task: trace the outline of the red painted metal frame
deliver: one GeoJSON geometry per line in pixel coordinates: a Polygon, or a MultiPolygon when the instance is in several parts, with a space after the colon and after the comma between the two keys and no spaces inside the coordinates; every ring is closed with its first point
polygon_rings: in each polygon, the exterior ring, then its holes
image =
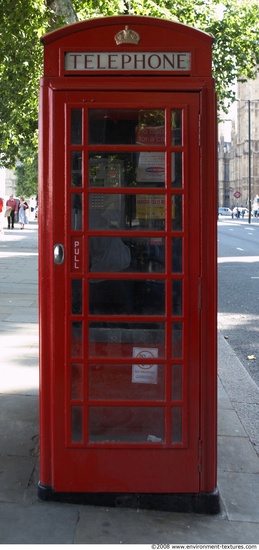
{"type": "MultiPolygon", "coordinates": [[[[40,300],[40,387],[41,463],[40,476],[41,484],[57,491],[91,491],[146,492],[149,485],[154,492],[210,492],[216,489],[216,400],[217,396],[216,373],[216,313],[217,309],[216,292],[216,187],[217,178],[216,143],[216,102],[213,80],[211,76],[211,37],[182,25],[155,19],[129,16],[108,18],[80,23],[51,33],[43,39],[45,47],[45,70],[41,85],[40,108],[40,176],[39,203],[40,207],[39,272],[40,300]],[[64,150],[68,146],[64,142],[65,118],[64,106],[68,103],[73,104],[75,91],[81,97],[79,105],[83,105],[83,91],[105,90],[114,94],[115,90],[128,93],[129,104],[132,93],[154,92],[154,98],[158,92],[169,92],[200,95],[200,157],[194,162],[199,163],[200,180],[195,189],[197,210],[190,213],[189,249],[191,257],[195,252],[196,245],[199,256],[199,287],[192,290],[193,297],[199,297],[200,323],[189,337],[190,349],[185,350],[191,364],[192,353],[200,358],[198,368],[198,380],[186,385],[188,399],[195,403],[199,420],[199,444],[197,440],[197,466],[199,470],[198,483],[190,483],[188,476],[190,469],[187,455],[181,457],[181,471],[177,473],[177,480],[173,485],[168,479],[168,473],[175,458],[176,448],[167,449],[162,453],[156,444],[151,450],[139,447],[134,459],[130,449],[110,444],[108,462],[104,470],[97,468],[103,450],[93,445],[87,451],[87,457],[80,444],[66,451],[63,439],[68,421],[64,398],[69,395],[68,378],[64,369],[69,353],[69,336],[65,324],[67,303],[58,274],[64,266],[53,266],[53,243],[65,243],[66,255],[70,249],[69,214],[55,192],[61,191],[66,172],[64,150]],[[65,50],[79,51],[84,38],[84,48],[101,51],[114,49],[114,35],[127,23],[141,34],[141,46],[129,46],[135,51],[161,50],[168,48],[191,50],[194,62],[190,76],[171,76],[163,74],[128,74],[108,76],[65,76],[62,59],[65,50]],[[121,469],[120,481],[108,481],[114,474],[114,463],[119,461],[121,469]],[[138,472],[145,471],[148,455],[150,480],[143,481],[138,472]],[[91,474],[86,486],[83,477],[90,468],[91,474]],[[57,155],[57,143],[61,144],[57,155]],[[63,470],[62,461],[67,463],[63,470]]],[[[67,268],[64,283],[67,290],[69,286],[69,273],[67,268]]],[[[188,429],[191,434],[193,418],[188,416],[188,429]]],[[[188,316],[189,305],[185,304],[185,312],[188,316]]],[[[191,147],[192,137],[186,136],[191,147]]],[[[187,248],[185,262],[189,261],[187,248]]],[[[119,48],[127,51],[128,45],[119,48]]]]}

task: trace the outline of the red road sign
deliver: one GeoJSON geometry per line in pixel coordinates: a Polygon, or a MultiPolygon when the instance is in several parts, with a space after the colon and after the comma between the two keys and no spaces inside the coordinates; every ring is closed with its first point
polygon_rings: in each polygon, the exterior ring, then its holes
{"type": "Polygon", "coordinates": [[[241,192],[240,191],[236,191],[234,194],[235,199],[236,198],[240,198],[241,196],[241,192]]]}

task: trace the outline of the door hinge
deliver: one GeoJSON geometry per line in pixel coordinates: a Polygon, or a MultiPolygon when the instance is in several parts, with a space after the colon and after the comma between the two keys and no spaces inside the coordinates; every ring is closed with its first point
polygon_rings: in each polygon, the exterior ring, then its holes
{"type": "Polygon", "coordinates": [[[198,441],[198,472],[200,473],[202,470],[202,441],[200,438],[198,441]]]}

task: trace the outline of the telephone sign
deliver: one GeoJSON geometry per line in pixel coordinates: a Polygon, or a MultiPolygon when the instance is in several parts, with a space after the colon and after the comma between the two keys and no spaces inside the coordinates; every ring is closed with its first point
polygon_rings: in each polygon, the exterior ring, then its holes
{"type": "Polygon", "coordinates": [[[41,204],[39,226],[40,358],[40,434],[41,443],[39,495],[41,499],[78,498],[78,493],[87,502],[96,504],[124,502],[161,509],[216,513],[219,509],[216,472],[216,402],[216,356],[217,314],[216,279],[217,179],[216,98],[211,70],[213,37],[181,24],[160,19],[134,16],[117,16],[89,20],[59,29],[44,36],[44,75],[41,81],[40,99],[39,200],[41,204]]]}

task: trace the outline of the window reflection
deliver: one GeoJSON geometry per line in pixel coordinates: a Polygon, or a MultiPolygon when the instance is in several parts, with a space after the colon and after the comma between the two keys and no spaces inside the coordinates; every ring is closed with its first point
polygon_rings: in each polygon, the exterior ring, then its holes
{"type": "Polygon", "coordinates": [[[71,109],[71,144],[74,145],[78,145],[82,144],[82,109],[76,109],[71,109]]]}
{"type": "Polygon", "coordinates": [[[175,273],[182,273],[183,259],[182,255],[183,251],[182,238],[181,238],[176,237],[172,239],[172,272],[175,273]]]}
{"type": "Polygon", "coordinates": [[[178,109],[180,110],[172,110],[171,115],[172,138],[172,145],[176,146],[181,145],[182,145],[182,110],[178,109]]]}
{"type": "Polygon", "coordinates": [[[182,407],[173,407],[171,412],[172,422],[172,442],[175,443],[181,443],[182,441],[182,407]]]}
{"type": "Polygon", "coordinates": [[[172,400],[178,401],[182,399],[182,365],[180,364],[175,364],[173,365],[172,366],[172,400]]]}
{"type": "Polygon", "coordinates": [[[117,109],[91,109],[89,112],[89,144],[93,145],[98,144],[117,144],[121,145],[134,144],[142,144],[145,146],[163,145],[165,141],[164,114],[164,110],[117,109]]]}
{"type": "Polygon", "coordinates": [[[73,400],[77,400],[82,399],[83,389],[82,379],[83,375],[83,368],[82,364],[79,364],[75,363],[71,365],[71,399],[73,400]]]}
{"type": "Polygon", "coordinates": [[[78,358],[82,357],[83,349],[82,334],[83,336],[82,329],[82,322],[72,322],[71,325],[71,356],[74,358],[78,358]]]}
{"type": "Polygon", "coordinates": [[[82,230],[82,196],[81,194],[73,193],[71,196],[71,229],[74,230],[82,230]]]}
{"type": "Polygon", "coordinates": [[[101,156],[101,154],[92,153],[89,157],[89,186],[98,187],[119,187],[123,185],[125,180],[125,174],[124,172],[127,166],[125,162],[127,158],[127,154],[109,154],[105,156],[101,156]]]}
{"type": "Polygon", "coordinates": [[[165,315],[165,282],[162,280],[133,280],[107,279],[103,280],[103,275],[101,280],[95,279],[89,282],[89,303],[90,313],[96,315],[165,315]]]}
{"type": "Polygon", "coordinates": [[[172,283],[172,314],[176,316],[178,316],[182,315],[182,280],[174,280],[172,283]]]}
{"type": "Polygon", "coordinates": [[[182,356],[182,343],[183,345],[182,338],[182,323],[172,323],[172,356],[173,358],[177,358],[182,356]]]}
{"type": "Polygon", "coordinates": [[[71,186],[74,187],[82,187],[82,151],[72,151],[71,154],[71,186]]]}
{"type": "Polygon", "coordinates": [[[182,209],[182,195],[173,195],[172,198],[172,230],[177,231],[181,231],[182,229],[182,216],[183,218],[182,209]]]}
{"type": "Polygon", "coordinates": [[[165,328],[164,323],[146,323],[100,322],[90,322],[89,329],[89,353],[91,357],[127,357],[132,358],[133,354],[133,348],[156,348],[158,357],[162,358],[165,354],[165,328]]]}
{"type": "Polygon", "coordinates": [[[175,152],[173,153],[172,154],[172,180],[171,178],[173,188],[182,188],[182,158],[183,154],[180,152],[175,152]]]}
{"type": "Polygon", "coordinates": [[[161,231],[165,230],[165,219],[166,213],[165,208],[165,195],[137,194],[124,195],[116,192],[111,194],[93,193],[89,194],[89,210],[88,215],[89,225],[89,229],[107,230],[126,229],[132,229],[136,230],[143,229],[161,231]]]}
{"type": "Polygon", "coordinates": [[[82,280],[80,279],[72,279],[71,282],[71,293],[72,301],[71,299],[72,305],[72,314],[82,314],[82,280]]]}
{"type": "Polygon", "coordinates": [[[72,442],[82,442],[83,436],[83,427],[82,412],[83,410],[81,406],[73,406],[71,409],[71,414],[72,434],[72,442]]]}
{"type": "MultiPolygon", "coordinates": [[[[146,187],[165,187],[165,152],[152,152],[147,150],[139,152],[126,152],[122,153],[112,152],[93,152],[89,154],[89,187],[133,187],[137,185],[139,187],[143,185],[146,187]]],[[[176,181],[175,168],[175,161],[173,158],[172,173],[172,182],[176,181]]],[[[181,183],[174,186],[181,187],[181,183]]]]}
{"type": "Polygon", "coordinates": [[[143,400],[151,399],[156,400],[160,400],[164,399],[165,389],[165,365],[158,365],[156,378],[154,383],[147,381],[144,385],[139,383],[134,382],[132,374],[134,365],[102,364],[97,365],[90,365],[88,375],[89,399],[101,400],[104,399],[115,399],[119,400],[123,399],[128,400],[132,399],[143,400]]]}
{"type": "Polygon", "coordinates": [[[112,407],[89,407],[89,437],[91,442],[139,442],[160,443],[164,441],[165,431],[165,412],[163,407],[112,407]]]}
{"type": "Polygon", "coordinates": [[[165,272],[165,239],[156,237],[122,237],[113,237],[97,236],[89,238],[89,267],[91,272],[118,272],[123,271],[156,274],[165,272]]]}

